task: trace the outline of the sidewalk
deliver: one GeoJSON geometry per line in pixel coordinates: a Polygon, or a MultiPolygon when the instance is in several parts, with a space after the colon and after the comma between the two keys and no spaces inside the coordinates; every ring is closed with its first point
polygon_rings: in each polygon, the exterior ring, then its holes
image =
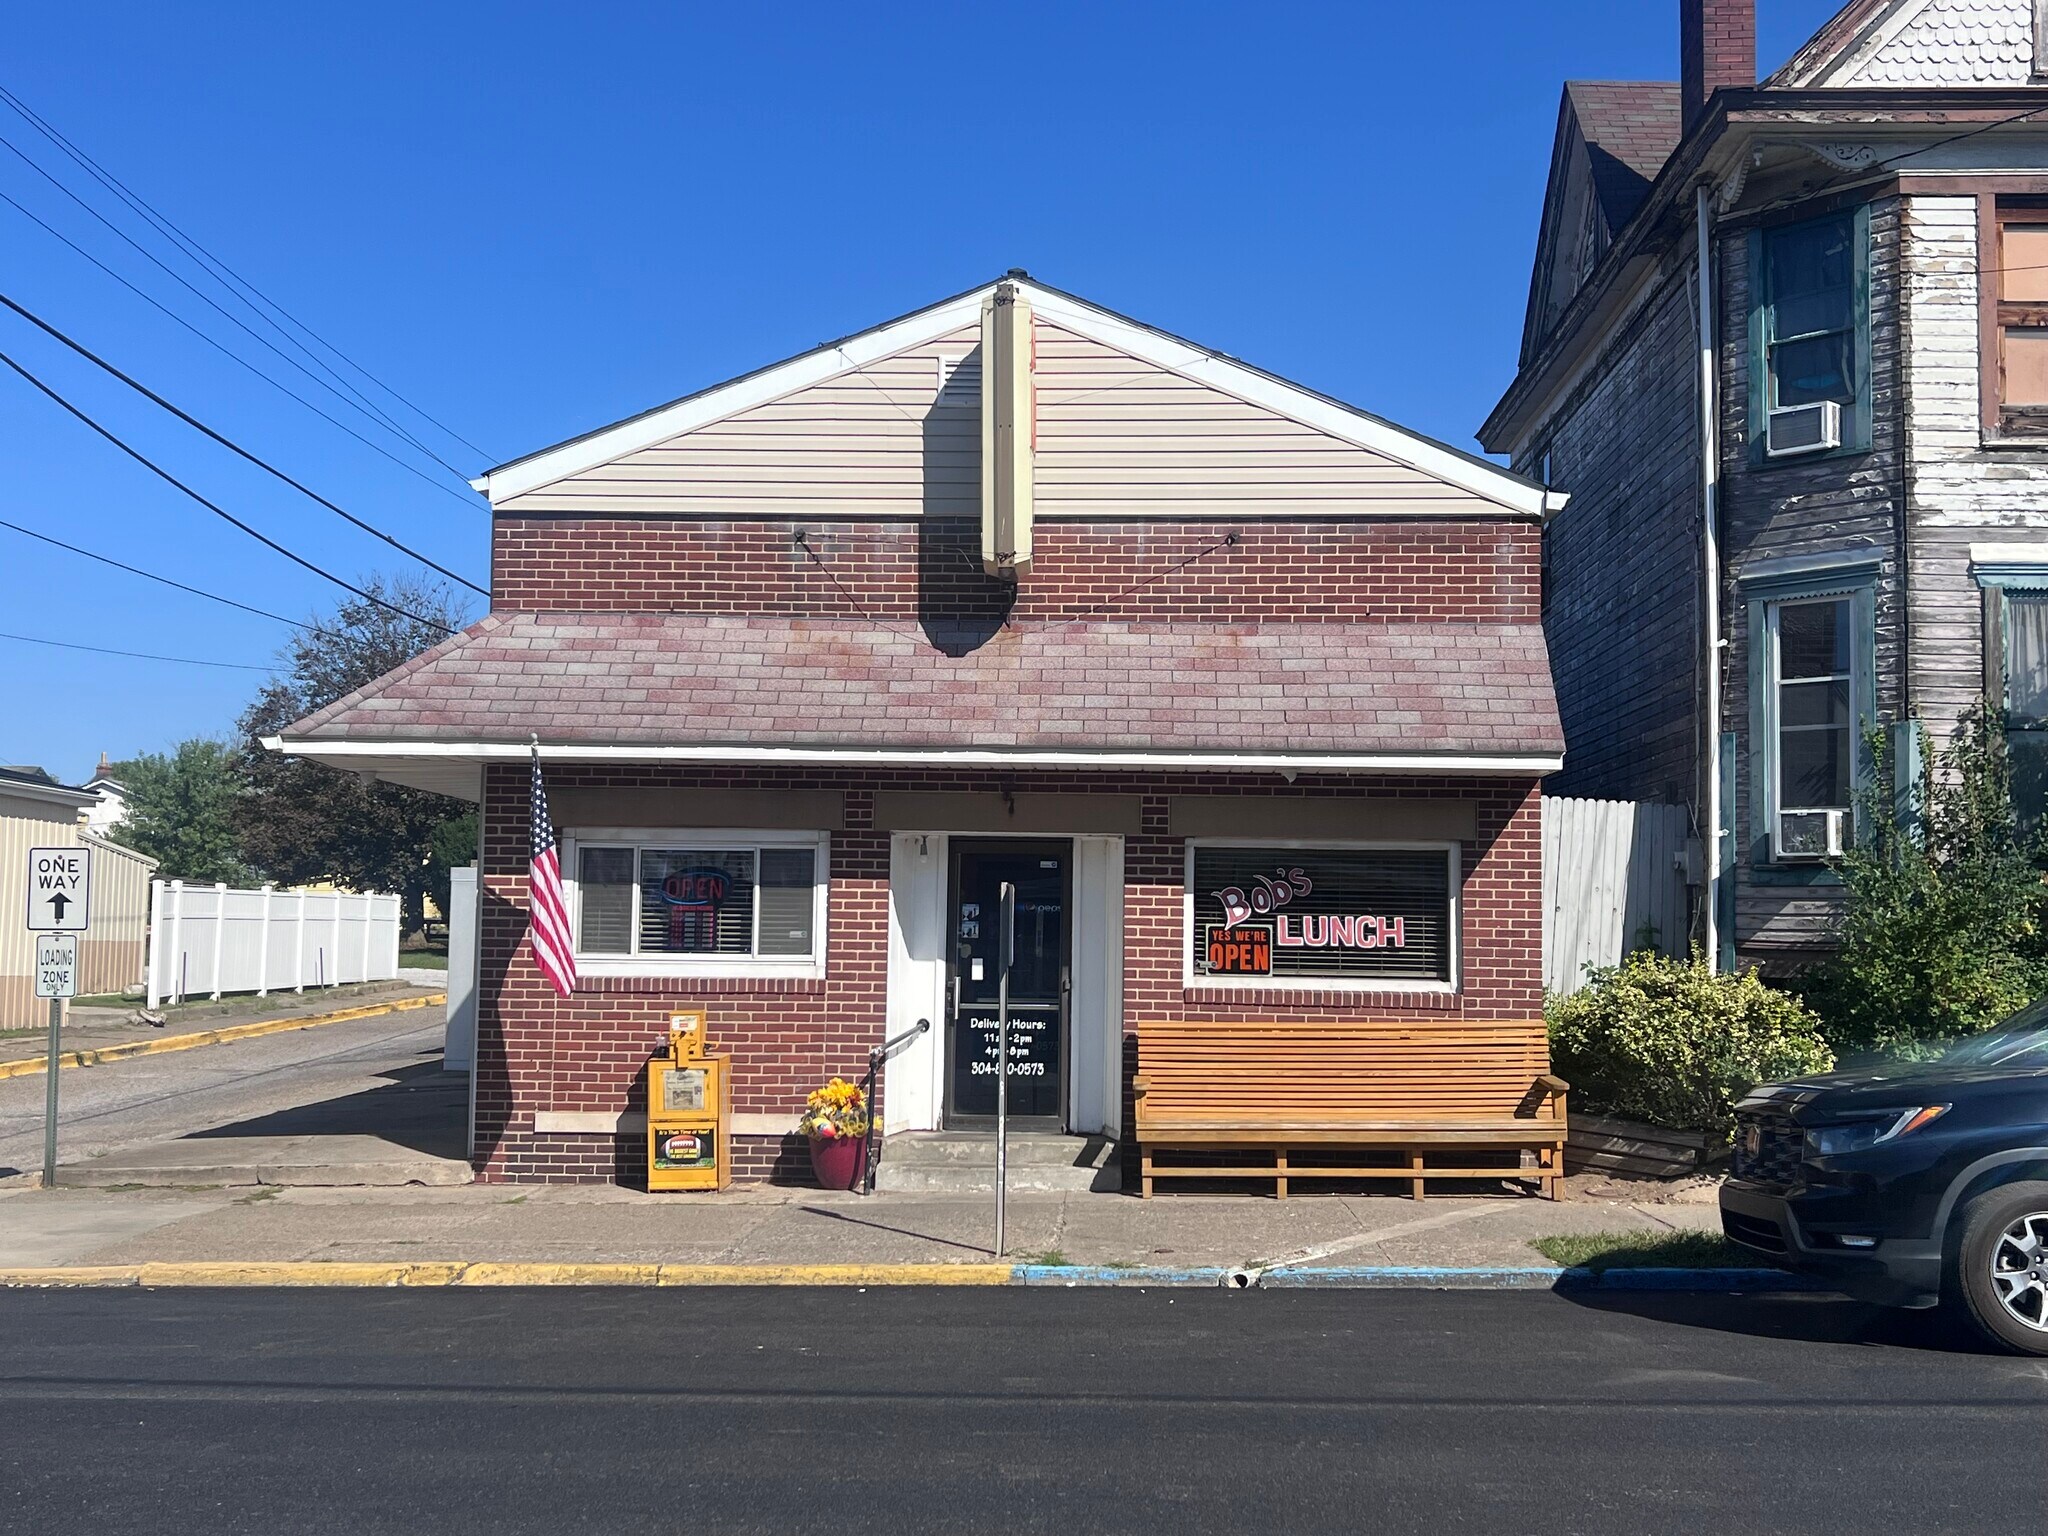
{"type": "MultiPolygon", "coordinates": [[[[804,1190],[751,1189],[719,1195],[654,1195],[613,1187],[471,1185],[457,1188],[311,1188],[0,1191],[0,1266],[295,1262],[800,1266],[984,1264],[992,1259],[992,1199],[918,1194],[860,1196],[804,1190]]],[[[1019,1263],[1170,1270],[1276,1266],[1529,1267],[1547,1264],[1528,1244],[1538,1236],[1645,1229],[1718,1230],[1718,1211],[1710,1200],[1654,1204],[1654,1186],[1638,1199],[1579,1199],[1556,1203],[1525,1197],[1452,1196],[1418,1203],[1395,1197],[1335,1196],[1294,1199],[1185,1195],[1143,1201],[1115,1193],[1015,1194],[1008,1200],[1008,1259],[1019,1263]]]]}
{"type": "MultiPolygon", "coordinates": [[[[120,1006],[75,1006],[67,1011],[61,1043],[63,1052],[91,1052],[143,1042],[160,1042],[230,1027],[323,1016],[338,1011],[434,994],[444,990],[444,984],[429,973],[413,972],[393,981],[373,982],[310,990],[304,993],[278,992],[265,997],[242,995],[161,1007],[156,1012],[166,1021],[161,1027],[138,1021],[142,1001],[120,1006]]],[[[19,1062],[43,1063],[47,1050],[46,1026],[0,1032],[0,1067],[19,1062]]]]}

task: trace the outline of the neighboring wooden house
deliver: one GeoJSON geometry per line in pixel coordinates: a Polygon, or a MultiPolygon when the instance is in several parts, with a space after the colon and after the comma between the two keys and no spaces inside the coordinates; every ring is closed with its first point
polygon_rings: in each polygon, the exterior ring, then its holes
{"type": "Polygon", "coordinates": [[[1767,81],[1755,81],[1754,0],[1684,0],[1681,84],[1572,82],[1564,92],[1517,376],[1479,434],[1518,469],[1572,496],[1547,530],[1545,616],[1568,747],[1551,793],[1679,803],[1692,809],[1715,899],[1701,901],[1695,930],[1721,959],[1797,966],[1825,945],[1840,895],[1827,851],[1855,837],[1855,791],[1873,772],[1861,727],[1919,717],[1937,737],[1987,695],[2011,722],[2019,785],[2033,807],[2048,788],[2048,299],[2048,6],[2033,0],[1855,0],[1767,81]]]}

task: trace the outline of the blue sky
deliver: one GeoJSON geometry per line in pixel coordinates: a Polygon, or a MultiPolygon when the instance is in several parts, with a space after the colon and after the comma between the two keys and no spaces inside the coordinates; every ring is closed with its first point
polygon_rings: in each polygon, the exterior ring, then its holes
{"type": "MultiPolygon", "coordinates": [[[[785,5],[441,4],[32,6],[12,12],[0,83],[258,289],[483,452],[381,403],[464,474],[964,289],[1011,266],[1463,446],[1510,377],[1561,80],[1677,76],[1677,0],[1467,0],[1457,6],[1174,3],[785,5]]],[[[426,474],[399,469],[224,357],[0,202],[0,288],[210,424],[442,563],[484,580],[487,517],[455,477],[322,393],[114,235],[3,146],[0,189],[147,293],[426,474]]],[[[0,370],[0,518],[295,618],[341,595],[192,504],[0,370]]],[[[116,758],[227,730],[262,673],[123,659],[0,640],[0,759],[82,779],[104,749],[116,758]]],[[[0,528],[0,631],[266,667],[285,628],[101,567],[0,528]]],[[[340,575],[392,568],[391,551],[183,429],[15,318],[0,313],[0,348],[227,509],[340,575]]],[[[0,133],[229,310],[241,311],[2,105],[0,133]]],[[[1762,0],[1760,56],[1769,70],[1833,12],[1835,0],[1762,0]]]]}

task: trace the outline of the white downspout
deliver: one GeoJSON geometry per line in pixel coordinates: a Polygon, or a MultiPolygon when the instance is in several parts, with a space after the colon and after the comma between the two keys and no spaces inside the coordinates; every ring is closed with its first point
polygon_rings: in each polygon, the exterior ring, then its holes
{"type": "Polygon", "coordinates": [[[1703,609],[1705,636],[1706,741],[1705,958],[1710,975],[1718,972],[1720,947],[1718,894],[1721,872],[1721,709],[1720,568],[1718,550],[1719,439],[1718,426],[1718,379],[1711,254],[1713,222],[1712,191],[1704,182],[1696,190],[1696,255],[1698,278],[1698,324],[1700,371],[1703,609]]]}

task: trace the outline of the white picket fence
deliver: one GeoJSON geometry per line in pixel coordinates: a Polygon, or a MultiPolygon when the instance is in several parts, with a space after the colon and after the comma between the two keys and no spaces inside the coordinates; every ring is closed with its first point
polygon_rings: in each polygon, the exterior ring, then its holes
{"type": "Polygon", "coordinates": [[[1689,952],[1694,897],[1684,875],[1692,827],[1685,807],[1637,802],[1545,797],[1542,803],[1545,985],[1551,992],[1570,993],[1583,985],[1588,968],[1615,965],[1629,952],[1645,947],[1675,957],[1689,952]]]}
{"type": "Polygon", "coordinates": [[[147,994],[149,1007],[194,996],[217,998],[225,993],[291,991],[397,977],[402,905],[397,895],[299,892],[192,885],[176,880],[151,882],[147,994]]]}

